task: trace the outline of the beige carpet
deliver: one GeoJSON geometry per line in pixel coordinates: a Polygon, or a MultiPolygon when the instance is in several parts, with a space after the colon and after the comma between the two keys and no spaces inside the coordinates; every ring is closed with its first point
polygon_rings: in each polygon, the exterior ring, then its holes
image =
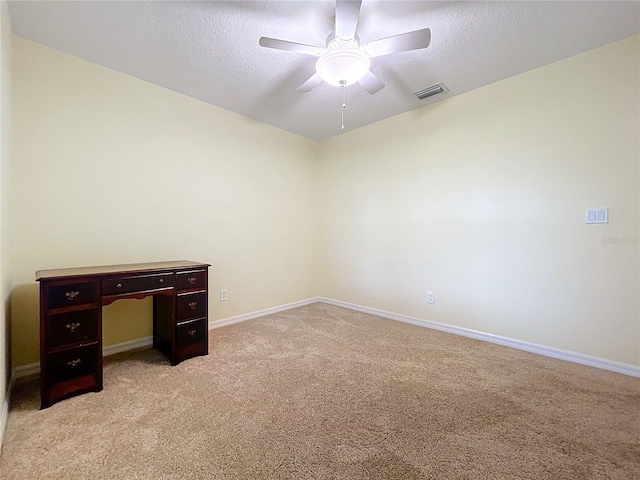
{"type": "Polygon", "coordinates": [[[15,386],[0,464],[2,479],[407,479],[418,478],[441,479],[640,479],[640,380],[322,304],[312,305],[211,331],[210,356],[193,359],[173,368],[153,349],[107,358],[104,391],[64,401],[40,412],[37,386],[33,381],[15,386]]]}

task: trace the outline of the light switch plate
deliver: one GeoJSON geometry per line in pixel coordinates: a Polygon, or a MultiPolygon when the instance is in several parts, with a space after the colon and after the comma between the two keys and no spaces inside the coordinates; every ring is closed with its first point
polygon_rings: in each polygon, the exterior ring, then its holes
{"type": "Polygon", "coordinates": [[[586,224],[604,224],[608,223],[608,208],[586,208],[586,224]]]}

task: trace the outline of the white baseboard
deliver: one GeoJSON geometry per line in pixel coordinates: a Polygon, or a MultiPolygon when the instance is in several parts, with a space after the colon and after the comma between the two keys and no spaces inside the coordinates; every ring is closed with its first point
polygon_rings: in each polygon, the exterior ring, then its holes
{"type": "MultiPolygon", "coordinates": [[[[531,343],[451,325],[445,324],[350,303],[323,297],[315,297],[304,300],[209,322],[209,329],[215,329],[318,302],[325,303],[367,313],[389,319],[433,329],[522,350],[549,357],[594,367],[634,377],[640,378],[640,367],[579,353],[531,343]]],[[[139,339],[105,347],[102,355],[107,356],[135,349],[148,347],[152,345],[152,337],[144,337],[139,339]]],[[[39,373],[39,362],[15,367],[11,381],[39,373]]],[[[8,396],[3,408],[8,410],[8,396]]],[[[4,421],[4,415],[0,421],[4,421]]]]}
{"type": "Polygon", "coordinates": [[[320,297],[319,301],[325,303],[367,313],[378,316],[407,323],[467,337],[522,350],[553,358],[572,362],[635,377],[640,377],[640,367],[584,354],[536,344],[473,330],[461,327],[445,324],[381,310],[332,299],[320,297]]]}
{"type": "Polygon", "coordinates": [[[108,346],[103,348],[103,356],[107,356],[131,350],[150,347],[153,343],[153,336],[148,336],[137,339],[108,346]]]}
{"type": "Polygon", "coordinates": [[[240,315],[217,320],[211,321],[209,323],[209,329],[214,329],[257,318],[271,314],[319,302],[321,297],[315,297],[275,307],[273,307],[240,315]]]}
{"type": "Polygon", "coordinates": [[[2,407],[2,411],[0,415],[0,453],[3,445],[4,434],[6,430],[8,418],[9,407],[9,403],[13,384],[14,376],[12,375],[10,379],[7,387],[6,396],[3,403],[2,407]]]}
{"type": "Polygon", "coordinates": [[[15,367],[13,370],[13,376],[16,380],[33,375],[39,374],[40,370],[40,366],[39,362],[34,362],[36,363],[32,363],[15,367]]]}

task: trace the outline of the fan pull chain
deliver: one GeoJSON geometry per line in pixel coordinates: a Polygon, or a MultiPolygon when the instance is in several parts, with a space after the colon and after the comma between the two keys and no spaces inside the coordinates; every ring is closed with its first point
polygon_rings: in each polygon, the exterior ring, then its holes
{"type": "Polygon", "coordinates": [[[341,116],[341,130],[344,130],[344,112],[346,108],[346,96],[345,89],[346,83],[345,79],[340,81],[342,91],[342,95],[341,116]]]}

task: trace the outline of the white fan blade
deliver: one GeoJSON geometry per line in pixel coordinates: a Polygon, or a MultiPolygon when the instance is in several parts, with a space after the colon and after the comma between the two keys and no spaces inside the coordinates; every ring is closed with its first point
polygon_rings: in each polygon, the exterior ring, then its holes
{"type": "Polygon", "coordinates": [[[263,47],[311,55],[313,56],[317,56],[321,54],[323,49],[319,47],[287,41],[266,37],[261,37],[259,40],[259,45],[263,47]]]}
{"type": "Polygon", "coordinates": [[[322,82],[322,80],[320,76],[316,73],[315,74],[311,76],[308,80],[298,87],[296,90],[302,92],[307,92],[311,90],[315,87],[322,82]]]}
{"type": "Polygon", "coordinates": [[[335,32],[336,36],[343,40],[350,40],[354,38],[356,31],[362,0],[336,0],[335,21],[335,32]]]}
{"type": "Polygon", "coordinates": [[[371,57],[375,57],[383,55],[426,48],[430,45],[431,33],[429,28],[418,30],[381,39],[373,41],[363,45],[364,51],[371,57]]]}
{"type": "Polygon", "coordinates": [[[368,93],[372,95],[376,93],[382,89],[385,85],[378,77],[369,71],[363,78],[358,81],[358,82],[368,93]]]}

